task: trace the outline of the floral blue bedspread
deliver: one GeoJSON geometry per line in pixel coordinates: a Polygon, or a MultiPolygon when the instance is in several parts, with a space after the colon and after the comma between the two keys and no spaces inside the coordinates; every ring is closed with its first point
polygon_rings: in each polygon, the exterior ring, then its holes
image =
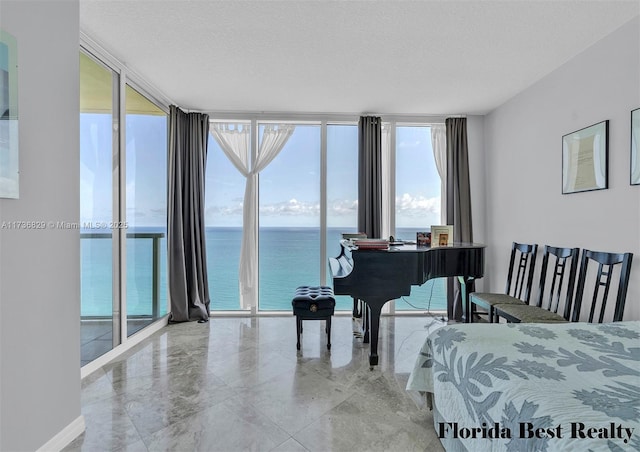
{"type": "Polygon", "coordinates": [[[447,449],[478,451],[640,451],[640,321],[597,324],[579,323],[545,324],[461,324],[442,327],[428,336],[417,359],[406,389],[430,393],[434,403],[434,428],[447,449]]]}

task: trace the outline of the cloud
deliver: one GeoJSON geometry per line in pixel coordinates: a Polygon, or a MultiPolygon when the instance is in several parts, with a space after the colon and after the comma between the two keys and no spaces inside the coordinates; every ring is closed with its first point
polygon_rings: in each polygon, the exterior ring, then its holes
{"type": "Polygon", "coordinates": [[[327,212],[329,216],[351,216],[357,213],[358,200],[331,200],[328,205],[327,212]]]}
{"type": "Polygon", "coordinates": [[[424,143],[420,140],[413,140],[411,141],[403,140],[398,143],[397,148],[414,149],[424,146],[424,143]]]}
{"type": "MultiPolygon", "coordinates": [[[[269,216],[320,216],[320,206],[318,202],[307,202],[293,198],[289,200],[268,204],[261,204],[260,209],[260,215],[269,216]]],[[[440,197],[427,198],[423,196],[416,196],[406,193],[396,198],[396,211],[399,215],[413,217],[423,216],[430,213],[439,215],[441,210],[440,197]]],[[[328,216],[351,216],[357,213],[358,200],[349,199],[335,199],[329,201],[327,209],[328,216]]],[[[235,203],[227,205],[211,205],[207,207],[206,212],[208,218],[228,216],[241,216],[243,204],[241,199],[237,199],[235,203]]]]}
{"type": "Polygon", "coordinates": [[[396,198],[396,211],[399,215],[406,216],[423,216],[427,213],[431,213],[439,215],[441,210],[441,202],[440,197],[425,198],[424,196],[413,196],[405,192],[404,194],[396,198]]]}
{"type": "Polygon", "coordinates": [[[220,206],[218,205],[212,205],[207,207],[205,213],[208,218],[212,217],[225,216],[242,216],[243,212],[243,206],[242,202],[236,203],[238,204],[220,206]]]}
{"type": "Polygon", "coordinates": [[[271,216],[319,216],[320,208],[319,203],[311,203],[298,201],[298,200],[294,198],[287,201],[266,205],[260,205],[260,215],[271,216]]]}

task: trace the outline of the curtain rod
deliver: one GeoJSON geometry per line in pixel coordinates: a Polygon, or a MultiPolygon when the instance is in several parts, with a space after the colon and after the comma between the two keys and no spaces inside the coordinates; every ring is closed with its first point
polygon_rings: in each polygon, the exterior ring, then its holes
{"type": "MultiPolygon", "coordinates": [[[[282,120],[321,121],[325,120],[334,121],[342,121],[349,122],[358,120],[360,116],[365,116],[364,114],[356,113],[335,113],[289,112],[220,111],[205,111],[212,119],[219,120],[231,120],[246,121],[255,119],[258,120],[282,120]]],[[[466,115],[444,115],[422,114],[375,114],[380,117],[385,121],[412,122],[443,122],[448,117],[466,117],[466,115]]]]}

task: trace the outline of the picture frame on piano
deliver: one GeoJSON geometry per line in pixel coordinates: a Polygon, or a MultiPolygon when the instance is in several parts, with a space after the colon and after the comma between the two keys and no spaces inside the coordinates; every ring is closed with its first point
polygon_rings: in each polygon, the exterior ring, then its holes
{"type": "Polygon", "coordinates": [[[416,245],[420,247],[430,247],[431,245],[431,232],[417,232],[416,235],[416,245]]]}
{"type": "Polygon", "coordinates": [[[431,225],[431,247],[446,246],[453,245],[454,240],[453,233],[453,225],[431,225]]]}

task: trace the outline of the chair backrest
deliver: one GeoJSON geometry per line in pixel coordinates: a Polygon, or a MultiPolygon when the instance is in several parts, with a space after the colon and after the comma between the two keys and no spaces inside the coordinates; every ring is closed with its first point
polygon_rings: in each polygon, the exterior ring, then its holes
{"type": "Polygon", "coordinates": [[[537,244],[524,244],[513,242],[505,292],[507,294],[520,299],[529,304],[538,246],[537,244]]]}
{"type": "Polygon", "coordinates": [[[561,313],[566,320],[570,319],[571,308],[575,284],[575,280],[578,266],[579,252],[579,248],[567,248],[545,245],[543,255],[537,301],[537,306],[548,310],[557,314],[563,299],[564,301],[564,312],[561,313]],[[550,278],[550,284],[546,283],[550,278]]]}
{"type": "Polygon", "coordinates": [[[604,318],[605,310],[615,265],[621,265],[618,283],[616,302],[614,310],[613,321],[622,321],[628,286],[633,255],[632,253],[612,253],[583,250],[578,281],[576,289],[575,302],[572,318],[573,323],[579,321],[583,298],[586,288],[592,287],[593,289],[588,321],[592,324],[598,303],[600,307],[597,323],[602,323],[604,318]],[[586,280],[590,262],[598,263],[598,268],[595,281],[588,285],[586,280]]]}

